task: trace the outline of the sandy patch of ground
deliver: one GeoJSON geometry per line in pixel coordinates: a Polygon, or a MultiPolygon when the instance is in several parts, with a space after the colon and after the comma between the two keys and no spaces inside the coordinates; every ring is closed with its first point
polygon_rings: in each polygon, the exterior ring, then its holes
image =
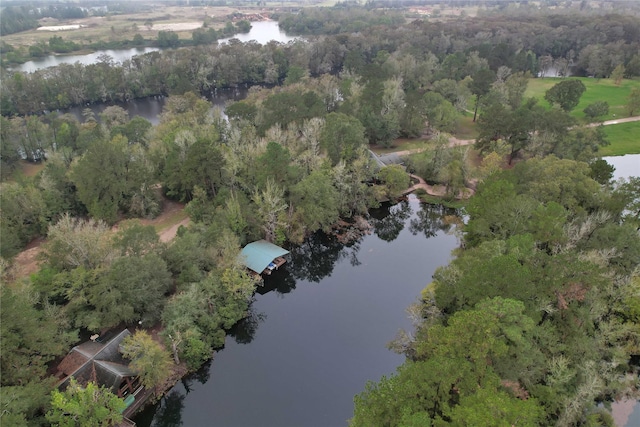
{"type": "MultiPolygon", "coordinates": [[[[139,221],[144,225],[151,225],[155,227],[161,241],[166,243],[174,239],[180,226],[187,226],[190,222],[190,218],[184,218],[174,224],[174,219],[183,215],[184,204],[173,201],[167,199],[163,199],[163,209],[161,214],[157,217],[153,219],[143,219],[139,221]]],[[[39,255],[42,250],[42,244],[46,242],[46,239],[41,237],[29,243],[25,249],[14,258],[9,275],[15,280],[31,275],[39,270],[39,255]]],[[[113,232],[118,230],[118,223],[112,228],[113,232]]]]}
{"type": "Polygon", "coordinates": [[[159,238],[161,242],[168,242],[174,239],[180,226],[187,226],[190,222],[190,218],[186,218],[174,225],[159,232],[159,238]]]}
{"type": "Polygon", "coordinates": [[[49,26],[45,26],[39,27],[38,26],[37,31],[59,31],[76,30],[82,28],[83,26],[78,24],[74,24],[72,25],[67,25],[49,26]]]}
{"type": "Polygon", "coordinates": [[[38,257],[41,251],[41,244],[46,240],[43,238],[38,238],[28,244],[25,250],[20,253],[14,258],[10,274],[17,279],[17,278],[26,277],[38,271],[39,269],[39,262],[38,257]]]}
{"type": "Polygon", "coordinates": [[[171,23],[155,24],[150,28],[144,26],[140,27],[140,30],[147,31],[188,31],[197,29],[202,27],[203,22],[184,22],[180,23],[171,23]]]}

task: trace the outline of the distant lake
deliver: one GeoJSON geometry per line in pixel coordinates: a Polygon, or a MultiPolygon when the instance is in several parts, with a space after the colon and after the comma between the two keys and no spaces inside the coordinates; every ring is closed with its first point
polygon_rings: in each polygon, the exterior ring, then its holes
{"type": "MultiPolygon", "coordinates": [[[[57,111],[60,113],[70,113],[83,123],[82,111],[88,107],[99,121],[99,116],[108,106],[113,105],[120,106],[128,112],[130,118],[140,116],[146,119],[154,125],[159,123],[161,114],[166,100],[165,96],[153,96],[149,97],[136,99],[127,102],[105,103],[97,103],[86,106],[77,106],[57,111]]],[[[218,89],[210,94],[207,98],[212,104],[223,112],[227,102],[242,100],[247,96],[248,89],[244,87],[226,88],[218,89]]]]}
{"type": "Polygon", "coordinates": [[[134,56],[143,54],[154,51],[159,51],[159,48],[146,47],[148,48],[115,49],[117,50],[99,50],[92,53],[80,55],[50,55],[26,62],[22,64],[10,67],[13,71],[32,72],[42,69],[63,64],[74,64],[78,62],[84,65],[92,64],[98,61],[101,55],[108,55],[113,58],[114,62],[121,63],[126,60],[130,59],[134,56]]]}
{"type": "MultiPolygon", "coordinates": [[[[161,50],[158,48],[146,47],[148,48],[139,48],[108,50],[99,50],[92,53],[81,55],[50,55],[29,61],[22,64],[11,67],[12,70],[26,72],[32,72],[41,69],[62,64],[73,64],[77,62],[85,65],[92,64],[98,61],[101,55],[108,55],[113,58],[114,62],[121,63],[126,60],[130,59],[134,56],[161,50]]],[[[296,39],[296,37],[287,36],[285,32],[280,29],[277,21],[260,21],[251,23],[252,27],[248,33],[242,34],[237,34],[230,38],[221,39],[217,42],[221,44],[229,42],[232,38],[237,39],[242,42],[255,41],[261,44],[265,44],[271,41],[286,43],[296,39]]]]}
{"type": "Polygon", "coordinates": [[[286,43],[301,38],[297,37],[288,36],[285,32],[280,29],[277,21],[259,21],[257,22],[250,22],[252,27],[249,33],[241,34],[237,34],[229,38],[219,40],[220,44],[226,43],[232,39],[237,39],[242,42],[254,41],[260,44],[266,44],[272,41],[283,43],[286,43]]]}

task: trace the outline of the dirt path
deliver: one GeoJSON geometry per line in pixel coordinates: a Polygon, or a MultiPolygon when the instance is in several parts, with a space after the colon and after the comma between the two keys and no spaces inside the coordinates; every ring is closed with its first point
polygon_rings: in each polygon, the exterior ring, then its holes
{"type": "Polygon", "coordinates": [[[170,241],[174,239],[180,226],[187,226],[190,222],[190,218],[185,218],[180,222],[158,232],[160,241],[165,243],[170,241]]]}
{"type": "MultiPolygon", "coordinates": [[[[410,177],[418,182],[403,192],[403,195],[406,195],[415,191],[419,189],[423,189],[426,193],[432,196],[440,197],[444,197],[446,194],[446,187],[442,185],[438,185],[434,186],[427,184],[424,179],[414,174],[410,174],[410,177]]],[[[469,197],[474,194],[474,190],[471,188],[466,188],[458,194],[457,199],[464,199],[469,197]]]]}
{"type": "MultiPolygon", "coordinates": [[[[151,225],[155,227],[159,236],[160,241],[165,243],[170,241],[176,236],[178,228],[182,225],[187,226],[191,220],[187,217],[182,219],[176,223],[171,219],[181,215],[185,208],[184,204],[173,201],[167,199],[163,199],[163,206],[162,213],[157,217],[153,219],[143,219],[139,221],[144,225],[151,225]]],[[[26,248],[13,259],[10,275],[15,279],[26,277],[38,271],[40,266],[39,257],[42,250],[41,245],[46,242],[45,238],[39,237],[28,244],[26,248]]],[[[112,228],[113,232],[118,230],[118,223],[112,228]]]]}
{"type": "Polygon", "coordinates": [[[610,120],[600,123],[592,123],[587,126],[589,127],[596,127],[600,125],[601,124],[605,126],[619,124],[633,122],[640,121],[640,116],[632,116],[634,117],[630,117],[619,119],[610,120]]]}
{"type": "Polygon", "coordinates": [[[17,278],[26,277],[38,271],[39,267],[39,261],[38,257],[41,251],[41,244],[46,240],[41,237],[30,242],[24,250],[15,257],[12,263],[10,275],[17,279],[17,278]]]}
{"type": "MultiPolygon", "coordinates": [[[[640,121],[640,116],[634,116],[630,117],[605,121],[601,123],[591,123],[585,126],[590,127],[596,127],[600,125],[606,126],[626,123],[640,121]]],[[[475,139],[459,139],[453,136],[449,137],[449,147],[455,147],[472,145],[475,143],[475,139]]],[[[393,151],[395,152],[385,153],[386,154],[392,154],[400,156],[404,156],[419,153],[429,149],[428,147],[423,147],[425,148],[420,148],[411,150],[393,151]]]]}

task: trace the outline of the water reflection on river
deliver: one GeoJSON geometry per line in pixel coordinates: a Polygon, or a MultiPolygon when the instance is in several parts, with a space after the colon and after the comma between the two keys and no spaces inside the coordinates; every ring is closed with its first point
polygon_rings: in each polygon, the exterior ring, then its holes
{"type": "MultiPolygon", "coordinates": [[[[612,411],[617,427],[635,427],[640,426],[640,406],[636,400],[623,400],[612,403],[612,411]]],[[[613,179],[628,178],[632,176],[640,177],[640,154],[628,155],[602,158],[615,167],[613,179]]]]}
{"type": "MultiPolygon", "coordinates": [[[[80,121],[84,121],[83,112],[87,108],[92,111],[95,117],[99,119],[100,115],[108,106],[113,105],[120,106],[128,112],[130,118],[137,116],[143,117],[154,125],[158,124],[160,120],[160,116],[166,100],[165,96],[154,96],[150,97],[137,99],[126,102],[118,102],[110,104],[103,103],[80,106],[73,107],[59,111],[59,113],[69,113],[73,115],[80,121]]],[[[223,111],[228,101],[242,100],[247,96],[248,88],[242,87],[236,88],[228,88],[218,89],[214,92],[210,93],[207,99],[216,107],[223,111]]]]}
{"type": "Polygon", "coordinates": [[[616,168],[613,174],[613,179],[616,180],[620,178],[628,178],[632,176],[639,177],[640,175],[640,154],[633,154],[635,155],[630,155],[607,157],[603,157],[603,159],[616,168]]]}
{"type": "MultiPolygon", "coordinates": [[[[100,50],[92,53],[79,55],[49,55],[39,58],[17,65],[11,67],[12,70],[26,72],[30,72],[62,64],[73,64],[78,62],[84,65],[88,65],[98,62],[103,54],[110,56],[115,63],[121,63],[137,55],[160,50],[157,48],[148,47],[146,48],[116,49],[114,50],[100,50]]],[[[219,40],[219,44],[226,43],[231,39],[234,38],[242,42],[254,41],[261,44],[265,44],[271,41],[286,43],[297,38],[289,36],[280,29],[277,21],[251,22],[252,28],[248,33],[234,35],[233,37],[219,40]]]]}
{"type": "Polygon", "coordinates": [[[50,55],[29,61],[19,65],[11,66],[12,70],[26,72],[33,72],[37,70],[59,65],[62,64],[73,64],[77,62],[84,65],[92,64],[99,61],[100,56],[107,55],[111,57],[114,62],[120,63],[125,60],[130,59],[134,56],[160,50],[161,49],[148,47],[149,48],[137,48],[109,50],[100,50],[89,54],[73,55],[50,55]]]}
{"type": "Polygon", "coordinates": [[[225,349],[216,355],[214,361],[173,388],[162,401],[135,418],[138,426],[233,426],[345,426],[353,411],[353,397],[364,389],[366,382],[393,373],[404,358],[387,350],[385,346],[400,328],[412,329],[405,310],[415,300],[438,266],[447,264],[457,240],[446,221],[454,212],[439,206],[421,204],[413,198],[392,207],[387,206],[370,212],[374,232],[346,246],[323,234],[315,234],[299,247],[292,248],[290,262],[268,279],[252,305],[250,318],[233,330],[227,340],[225,349]]]}
{"type": "Polygon", "coordinates": [[[287,43],[291,41],[295,40],[299,37],[293,37],[289,36],[279,28],[277,21],[261,21],[257,22],[251,22],[252,29],[248,33],[242,34],[237,34],[230,38],[222,39],[217,42],[221,44],[226,43],[232,39],[237,39],[242,42],[247,42],[254,41],[260,44],[266,44],[272,41],[283,43],[287,43]]]}

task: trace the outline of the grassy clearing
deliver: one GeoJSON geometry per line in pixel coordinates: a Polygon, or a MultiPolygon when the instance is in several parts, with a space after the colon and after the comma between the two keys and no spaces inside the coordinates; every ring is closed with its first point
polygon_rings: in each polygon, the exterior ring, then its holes
{"type": "Polygon", "coordinates": [[[599,150],[599,154],[603,156],[612,156],[628,154],[640,154],[640,122],[630,122],[632,123],[627,123],[605,126],[604,129],[608,140],[612,143],[608,146],[604,147],[599,150]]]}
{"type": "Polygon", "coordinates": [[[45,162],[33,163],[25,161],[20,161],[18,169],[19,173],[27,177],[33,177],[37,175],[41,171],[45,168],[45,162]]]}
{"type": "Polygon", "coordinates": [[[476,126],[476,123],[473,122],[473,115],[468,113],[467,113],[458,120],[458,125],[454,136],[459,139],[476,139],[479,133],[476,126]]]}
{"type": "Polygon", "coordinates": [[[158,232],[160,232],[175,225],[179,223],[188,217],[187,213],[185,209],[181,209],[172,212],[165,216],[158,218],[158,222],[153,222],[154,229],[158,232]]]}
{"type": "MultiPolygon", "coordinates": [[[[604,117],[603,120],[609,120],[627,116],[625,105],[629,94],[634,87],[640,87],[640,80],[623,80],[619,86],[615,84],[613,80],[609,79],[579,78],[572,77],[568,79],[577,79],[583,82],[587,90],[583,94],[578,105],[571,113],[571,115],[582,120],[586,120],[583,111],[584,108],[597,101],[605,101],[609,103],[609,115],[604,117]]],[[[562,78],[537,78],[530,79],[525,94],[525,98],[532,97],[538,98],[541,104],[550,108],[550,104],[544,99],[545,92],[556,84],[565,79],[562,78]]]]}
{"type": "Polygon", "coordinates": [[[41,171],[45,168],[45,162],[33,163],[22,160],[18,162],[16,169],[12,171],[10,175],[7,178],[7,182],[16,182],[20,180],[26,178],[31,178],[37,175],[41,171]]]}
{"type": "Polygon", "coordinates": [[[379,155],[382,154],[386,154],[399,151],[413,150],[420,149],[424,149],[430,146],[429,141],[424,139],[398,139],[394,141],[392,146],[387,148],[377,145],[368,147],[374,152],[379,155]]]}

